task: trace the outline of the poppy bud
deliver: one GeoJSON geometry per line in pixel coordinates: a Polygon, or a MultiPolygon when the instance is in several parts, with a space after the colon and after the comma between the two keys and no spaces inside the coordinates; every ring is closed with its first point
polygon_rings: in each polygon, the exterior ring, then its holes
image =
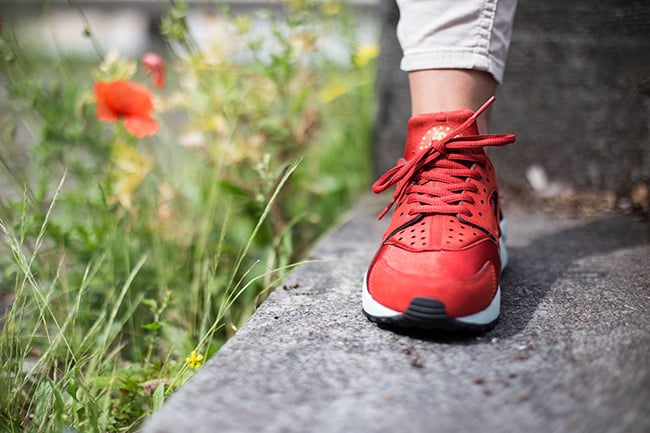
{"type": "Polygon", "coordinates": [[[144,70],[146,74],[152,74],[152,79],[153,85],[160,89],[164,88],[165,84],[165,63],[162,57],[157,54],[150,52],[143,54],[141,60],[144,70]]]}

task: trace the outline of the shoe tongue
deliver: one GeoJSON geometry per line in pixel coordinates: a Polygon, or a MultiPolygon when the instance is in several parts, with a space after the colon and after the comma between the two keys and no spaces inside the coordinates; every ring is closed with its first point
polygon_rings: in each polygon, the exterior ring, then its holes
{"type": "MultiPolygon", "coordinates": [[[[407,137],[404,156],[405,159],[409,159],[422,150],[430,146],[432,140],[440,139],[444,137],[455,128],[472,116],[473,112],[470,110],[453,111],[436,113],[422,114],[415,115],[408,120],[407,137]]],[[[475,122],[459,135],[465,136],[478,134],[478,130],[475,122]]]]}

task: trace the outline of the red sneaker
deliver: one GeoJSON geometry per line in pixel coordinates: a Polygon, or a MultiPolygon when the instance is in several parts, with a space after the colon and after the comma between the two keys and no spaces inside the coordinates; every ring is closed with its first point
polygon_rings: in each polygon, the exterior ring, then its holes
{"type": "Polygon", "coordinates": [[[483,148],[487,146],[501,146],[515,141],[515,135],[478,134],[476,119],[493,101],[493,97],[475,112],[465,110],[412,116],[408,124],[408,134],[404,158],[373,185],[373,191],[379,193],[396,184],[395,195],[379,217],[383,217],[392,206],[396,206],[380,247],[373,259],[365,276],[362,301],[364,314],[372,321],[380,324],[431,329],[487,330],[496,323],[500,310],[500,274],[507,261],[502,239],[501,214],[494,168],[483,148]]]}

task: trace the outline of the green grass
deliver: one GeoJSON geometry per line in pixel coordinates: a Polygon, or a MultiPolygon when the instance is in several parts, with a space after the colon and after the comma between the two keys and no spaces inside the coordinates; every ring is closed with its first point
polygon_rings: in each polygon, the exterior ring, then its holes
{"type": "Polygon", "coordinates": [[[244,19],[235,17],[238,44],[253,54],[251,62],[237,63],[225,57],[214,62],[214,51],[196,49],[186,33],[182,4],[175,7],[165,20],[165,32],[177,52],[168,58],[169,86],[156,94],[156,116],[162,128],[155,136],[136,140],[118,124],[108,124],[96,119],[92,82],[120,77],[143,83],[148,81],[127,59],[116,58],[93,62],[62,58],[48,61],[46,68],[9,38],[0,43],[3,79],[9,95],[0,122],[0,185],[0,299],[8,308],[0,321],[0,432],[135,432],[142,421],[195,372],[186,360],[194,350],[207,360],[236,332],[264,298],[301,259],[319,235],[332,226],[369,182],[369,141],[373,108],[373,63],[331,64],[316,51],[300,52],[291,37],[347,22],[323,21],[305,1],[300,12],[281,18],[289,31],[275,34],[278,51],[271,61],[256,60],[257,41],[248,38],[244,19]],[[19,142],[17,129],[31,131],[29,143],[19,142]]]}

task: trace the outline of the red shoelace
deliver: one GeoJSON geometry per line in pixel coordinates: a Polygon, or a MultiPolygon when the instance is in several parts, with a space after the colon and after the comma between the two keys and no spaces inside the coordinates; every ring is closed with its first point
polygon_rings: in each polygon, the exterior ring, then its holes
{"type": "Polygon", "coordinates": [[[482,164],[485,159],[484,152],[474,152],[487,146],[503,146],[515,141],[514,134],[485,134],[460,136],[496,98],[492,97],[471,116],[441,139],[432,140],[431,145],[408,160],[401,159],[396,165],[377,180],[372,187],[373,192],[380,193],[396,184],[395,193],[386,208],[379,214],[378,219],[382,219],[395,203],[399,203],[406,195],[407,203],[412,205],[409,209],[409,214],[425,213],[430,214],[470,214],[470,210],[460,207],[463,202],[473,203],[472,192],[477,192],[476,187],[465,181],[469,178],[477,179],[480,175],[472,168],[474,164],[482,164]]]}

